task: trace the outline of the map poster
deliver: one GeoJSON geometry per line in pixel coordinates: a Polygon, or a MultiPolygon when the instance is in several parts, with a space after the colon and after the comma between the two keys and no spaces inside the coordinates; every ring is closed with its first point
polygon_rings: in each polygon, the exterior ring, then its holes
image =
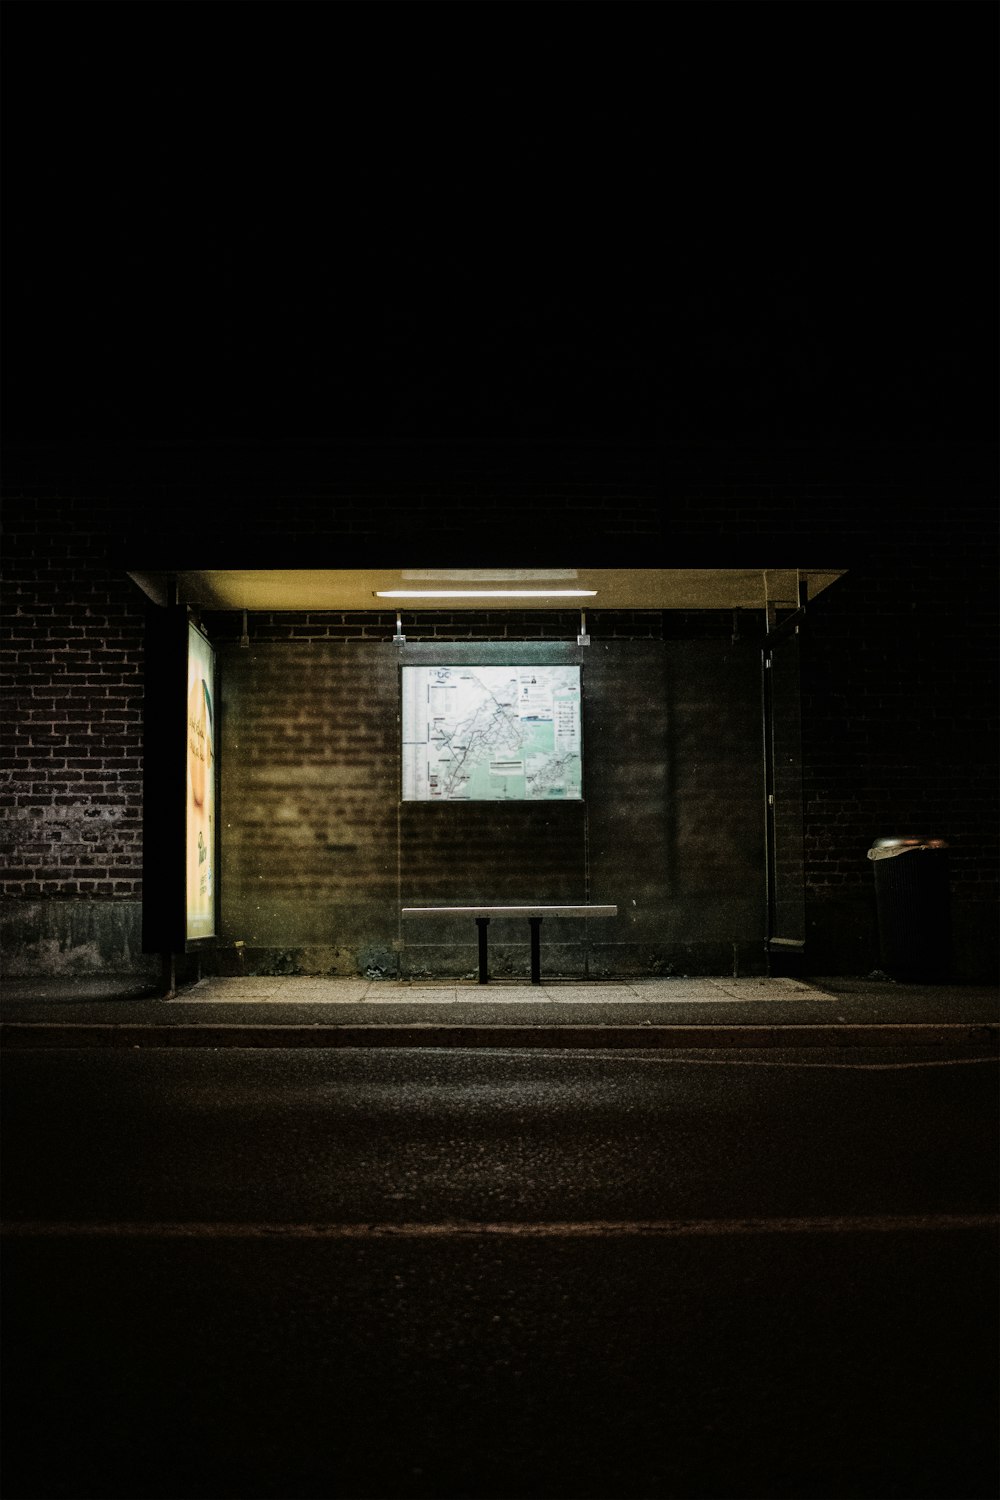
{"type": "Polygon", "coordinates": [[[582,799],[581,713],[581,674],[579,666],[406,666],[402,671],[402,797],[404,801],[534,801],[582,799]]]}
{"type": "Polygon", "coordinates": [[[213,936],[215,932],[215,834],[216,824],[214,763],[215,755],[214,652],[205,638],[190,622],[188,626],[187,681],[186,921],[187,940],[213,936]]]}

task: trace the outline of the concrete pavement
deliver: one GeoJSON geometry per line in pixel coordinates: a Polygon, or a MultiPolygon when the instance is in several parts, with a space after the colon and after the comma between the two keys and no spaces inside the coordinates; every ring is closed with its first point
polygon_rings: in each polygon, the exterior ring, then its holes
{"type": "Polygon", "coordinates": [[[593,980],[552,978],[537,986],[504,980],[481,986],[471,980],[409,981],[293,976],[209,977],[167,999],[136,978],[110,975],[64,979],[7,979],[3,984],[0,1039],[14,1046],[525,1046],[636,1047],[969,1044],[996,1050],[1000,1033],[1000,998],[996,986],[898,983],[876,973],[865,977],[794,978],[711,976],[593,980]]]}

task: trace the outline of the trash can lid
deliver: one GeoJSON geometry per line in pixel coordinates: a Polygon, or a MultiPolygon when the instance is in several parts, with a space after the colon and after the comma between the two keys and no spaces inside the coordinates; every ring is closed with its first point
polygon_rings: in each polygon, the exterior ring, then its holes
{"type": "Polygon", "coordinates": [[[874,860],[891,857],[916,849],[947,849],[949,846],[946,840],[914,836],[895,836],[876,839],[868,852],[868,858],[874,860]]]}

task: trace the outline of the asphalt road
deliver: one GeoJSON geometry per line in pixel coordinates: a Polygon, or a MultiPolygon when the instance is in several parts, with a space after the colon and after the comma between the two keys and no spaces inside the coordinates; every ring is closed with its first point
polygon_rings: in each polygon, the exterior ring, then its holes
{"type": "Polygon", "coordinates": [[[807,1049],[705,1054],[461,1051],[9,1050],[3,1060],[5,1167],[5,1500],[224,1497],[497,1497],[752,1497],[986,1500],[997,1492],[997,1063],[981,1054],[807,1049]]]}

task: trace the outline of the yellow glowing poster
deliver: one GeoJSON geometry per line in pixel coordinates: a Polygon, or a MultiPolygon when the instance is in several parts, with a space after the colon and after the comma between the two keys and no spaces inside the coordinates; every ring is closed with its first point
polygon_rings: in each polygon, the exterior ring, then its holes
{"type": "Polygon", "coordinates": [[[187,726],[186,906],[186,935],[189,940],[215,935],[215,802],[214,747],[215,719],[213,653],[208,641],[190,624],[188,630],[187,726]]]}

